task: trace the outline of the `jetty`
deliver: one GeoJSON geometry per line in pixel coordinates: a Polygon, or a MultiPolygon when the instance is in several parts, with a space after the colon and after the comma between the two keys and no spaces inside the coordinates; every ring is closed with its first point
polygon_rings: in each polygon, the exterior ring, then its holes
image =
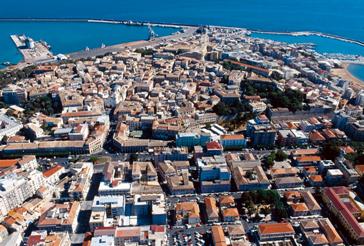
{"type": "Polygon", "coordinates": [[[337,35],[321,33],[321,32],[306,31],[294,32],[278,32],[270,31],[252,30],[248,30],[252,33],[264,34],[273,35],[280,35],[299,36],[316,36],[333,39],[344,42],[351,43],[362,46],[364,47],[364,42],[362,41],[357,40],[349,38],[342,37],[337,35]]]}
{"type": "Polygon", "coordinates": [[[126,49],[135,49],[147,47],[152,47],[171,40],[176,40],[187,37],[191,36],[197,31],[198,27],[185,27],[182,32],[178,32],[168,36],[158,37],[148,40],[144,40],[113,45],[100,48],[91,49],[75,52],[67,55],[71,59],[76,59],[87,58],[104,55],[108,53],[118,52],[122,51],[126,49]]]}
{"type": "Polygon", "coordinates": [[[80,22],[93,23],[114,24],[118,24],[134,26],[148,26],[157,27],[174,28],[181,29],[179,28],[190,27],[196,27],[199,25],[172,23],[157,22],[141,21],[125,20],[109,19],[105,19],[83,18],[0,18],[0,22],[80,22]]]}
{"type": "MultiPolygon", "coordinates": [[[[57,22],[84,22],[97,23],[114,24],[118,24],[138,26],[166,27],[171,28],[187,28],[185,27],[196,28],[202,25],[175,23],[170,23],[147,21],[119,20],[115,19],[111,19],[79,18],[0,18],[0,22],[57,22]]],[[[359,45],[364,46],[364,42],[359,40],[344,37],[337,35],[324,33],[320,32],[310,31],[295,31],[291,32],[287,31],[267,31],[255,29],[248,29],[231,26],[221,26],[207,25],[212,27],[227,28],[232,28],[243,29],[247,31],[247,32],[265,34],[281,35],[302,36],[308,36],[312,35],[339,40],[339,41],[348,42],[359,45]]]]}
{"type": "MultiPolygon", "coordinates": [[[[149,40],[144,40],[108,46],[102,46],[101,48],[89,49],[71,53],[67,55],[68,58],[73,59],[87,58],[91,57],[104,55],[108,53],[118,52],[127,49],[134,49],[148,47],[152,47],[167,41],[193,35],[202,25],[186,24],[143,21],[108,19],[78,18],[0,18],[0,22],[7,22],[11,21],[16,22],[78,22],[93,23],[118,24],[134,26],[145,26],[149,28],[154,27],[175,28],[182,31],[168,36],[160,37],[153,37],[149,40]]],[[[25,63],[33,63],[35,64],[47,62],[54,60],[53,54],[50,52],[49,47],[42,42],[34,42],[34,47],[32,48],[24,46],[24,42],[18,39],[22,36],[12,35],[12,39],[15,44],[23,55],[25,63]]],[[[206,25],[208,27],[227,29],[232,28],[244,31],[244,35],[250,35],[251,33],[255,33],[277,35],[304,36],[308,36],[312,35],[333,39],[344,42],[352,43],[357,45],[364,46],[364,42],[362,41],[343,37],[336,35],[310,31],[281,32],[258,30],[249,29],[237,27],[206,25]]],[[[334,57],[337,59],[349,63],[364,64],[363,58],[357,59],[350,58],[334,57]]]]}
{"type": "Polygon", "coordinates": [[[24,62],[27,63],[38,63],[44,61],[48,61],[51,59],[53,59],[53,55],[51,51],[50,52],[49,47],[45,42],[39,41],[35,41],[31,38],[24,35],[10,35],[11,38],[21,54],[22,54],[24,62]]]}

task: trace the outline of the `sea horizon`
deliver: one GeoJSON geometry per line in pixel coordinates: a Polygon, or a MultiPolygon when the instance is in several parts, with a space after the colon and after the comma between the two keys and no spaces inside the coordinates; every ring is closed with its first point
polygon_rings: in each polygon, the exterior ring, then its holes
{"type": "Polygon", "coordinates": [[[290,1],[282,0],[271,1],[267,0],[256,1],[248,0],[231,0],[228,5],[222,0],[198,1],[186,0],[182,2],[173,2],[162,0],[156,4],[150,1],[142,0],[136,2],[132,1],[121,1],[105,0],[101,3],[96,0],[80,0],[75,2],[71,0],[57,1],[34,0],[30,1],[20,0],[16,2],[9,0],[3,0],[0,14],[0,18],[80,18],[103,19],[120,19],[127,20],[206,25],[216,25],[238,27],[243,27],[254,30],[287,31],[314,31],[332,34],[354,39],[364,41],[364,29],[361,23],[364,23],[364,3],[359,0],[347,0],[343,9],[341,0],[308,0],[304,1],[294,0],[290,1]],[[58,11],[49,11],[56,8],[58,11]]]}

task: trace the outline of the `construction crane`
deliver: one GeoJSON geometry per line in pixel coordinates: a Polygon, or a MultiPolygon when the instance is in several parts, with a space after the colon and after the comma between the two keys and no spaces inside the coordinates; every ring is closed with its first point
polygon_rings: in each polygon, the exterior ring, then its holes
{"type": "Polygon", "coordinates": [[[148,40],[151,40],[157,37],[157,35],[152,28],[150,24],[148,24],[148,28],[149,34],[148,40]]]}

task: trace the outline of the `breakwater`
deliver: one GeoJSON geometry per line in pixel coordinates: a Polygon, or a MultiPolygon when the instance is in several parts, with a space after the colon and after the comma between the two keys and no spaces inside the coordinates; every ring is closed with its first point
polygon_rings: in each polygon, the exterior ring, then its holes
{"type": "Polygon", "coordinates": [[[161,27],[175,28],[196,27],[197,25],[182,24],[176,23],[151,22],[145,21],[120,20],[114,19],[104,19],[84,18],[0,18],[0,22],[82,22],[112,24],[118,24],[136,26],[149,26],[147,25],[161,27]]]}
{"type": "Polygon", "coordinates": [[[266,34],[275,35],[281,35],[300,36],[317,36],[321,37],[328,38],[344,42],[352,43],[358,45],[363,46],[364,48],[364,43],[363,41],[347,38],[336,35],[323,33],[319,32],[310,31],[290,32],[278,32],[270,31],[252,30],[248,30],[252,33],[266,34]]]}
{"type": "MultiPolygon", "coordinates": [[[[146,26],[148,25],[153,26],[173,28],[198,27],[199,25],[176,23],[153,22],[147,21],[120,20],[116,19],[106,19],[84,18],[0,18],[0,22],[85,22],[96,23],[115,24],[119,24],[137,26],[146,26]]],[[[342,36],[331,34],[313,31],[298,31],[294,32],[274,31],[265,31],[263,30],[245,29],[253,33],[280,35],[303,36],[309,36],[311,35],[316,36],[333,39],[345,42],[356,44],[364,47],[364,42],[359,40],[348,38],[342,36]]],[[[222,26],[216,26],[210,25],[211,27],[230,28],[236,28],[238,27],[222,26]]]]}
{"type": "MultiPolygon", "coordinates": [[[[1,49],[0,56],[0,69],[12,64],[16,64],[23,59],[22,55],[16,47],[10,37],[15,34],[20,35],[24,34],[36,40],[45,41],[52,46],[52,50],[53,54],[67,54],[78,51],[83,50],[87,47],[91,49],[95,48],[148,39],[148,27],[144,26],[130,25],[106,24],[95,22],[88,19],[59,19],[55,20],[45,19],[38,20],[32,19],[16,19],[18,21],[13,21],[14,19],[3,19],[0,22],[0,45],[1,49]]],[[[168,36],[181,30],[181,29],[153,26],[153,31],[160,37],[168,36]]]]}

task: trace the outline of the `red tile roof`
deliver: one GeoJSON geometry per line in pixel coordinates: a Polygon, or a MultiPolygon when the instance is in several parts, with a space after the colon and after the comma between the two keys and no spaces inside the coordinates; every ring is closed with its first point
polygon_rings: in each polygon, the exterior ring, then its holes
{"type": "Polygon", "coordinates": [[[228,209],[224,209],[223,211],[223,215],[224,219],[226,217],[239,217],[239,213],[237,209],[238,208],[226,208],[228,209]]]}
{"type": "Polygon", "coordinates": [[[216,199],[213,197],[205,197],[204,200],[205,205],[206,209],[206,214],[207,212],[208,217],[218,217],[218,210],[216,204],[216,199]]]}
{"type": "Polygon", "coordinates": [[[302,212],[309,211],[309,210],[305,203],[293,203],[292,205],[291,203],[291,208],[292,208],[294,212],[302,212]]]}
{"type": "Polygon", "coordinates": [[[3,160],[0,160],[0,168],[6,168],[11,167],[17,164],[19,160],[17,159],[7,159],[3,160]]]}
{"type": "Polygon", "coordinates": [[[261,235],[278,234],[290,234],[294,233],[294,230],[291,224],[289,223],[271,223],[269,224],[260,224],[259,227],[259,232],[261,235]]]}
{"type": "Polygon", "coordinates": [[[27,246],[35,246],[42,241],[42,239],[41,235],[30,235],[28,238],[27,242],[27,246]]]}
{"type": "Polygon", "coordinates": [[[311,175],[309,178],[314,182],[322,182],[323,181],[323,177],[320,175],[311,175]]]}
{"type": "Polygon", "coordinates": [[[363,175],[364,173],[364,165],[357,165],[356,164],[355,169],[360,175],[363,175]]]}
{"type": "Polygon", "coordinates": [[[222,148],[222,146],[220,145],[221,144],[215,141],[211,141],[213,142],[210,142],[206,144],[206,148],[209,150],[214,150],[218,149],[216,150],[221,150],[222,148]]]}
{"type": "Polygon", "coordinates": [[[47,178],[53,175],[60,170],[64,168],[65,167],[59,166],[61,165],[57,165],[55,166],[44,172],[43,171],[43,176],[47,178]]]}
{"type": "Polygon", "coordinates": [[[232,135],[221,135],[221,139],[226,140],[239,140],[244,139],[244,135],[240,134],[236,134],[232,135]]]}
{"type": "Polygon", "coordinates": [[[296,156],[305,155],[317,155],[319,153],[319,149],[315,148],[313,149],[297,149],[293,151],[292,150],[292,155],[296,156]]]}
{"type": "Polygon", "coordinates": [[[312,174],[312,173],[316,173],[317,171],[316,167],[312,166],[307,166],[305,167],[304,168],[305,172],[312,174]]]}
{"type": "Polygon", "coordinates": [[[231,60],[227,60],[227,61],[237,65],[243,66],[243,67],[252,69],[264,72],[265,73],[269,73],[269,70],[265,68],[260,67],[251,65],[244,63],[239,62],[231,60]]]}
{"type": "Polygon", "coordinates": [[[343,202],[347,209],[353,214],[359,212],[359,210],[352,202],[348,201],[349,202],[343,202]]]}
{"type": "Polygon", "coordinates": [[[115,237],[119,238],[123,238],[140,237],[141,232],[140,228],[128,228],[127,230],[124,228],[120,229],[117,229],[115,233],[115,237]]]}
{"type": "Polygon", "coordinates": [[[312,142],[319,142],[324,141],[326,140],[324,136],[320,133],[316,131],[314,131],[310,133],[309,137],[312,142]]]}
{"type": "Polygon", "coordinates": [[[347,188],[345,187],[329,187],[331,188],[326,188],[324,189],[324,193],[335,208],[338,212],[342,214],[342,216],[352,228],[355,233],[358,237],[364,237],[364,230],[362,227],[349,210],[341,200],[339,195],[347,194],[348,192],[347,188]]]}
{"type": "Polygon", "coordinates": [[[211,229],[213,241],[215,245],[219,245],[218,244],[222,245],[226,245],[225,237],[224,234],[223,230],[221,226],[212,226],[211,229]]]}
{"type": "Polygon", "coordinates": [[[165,231],[165,227],[160,225],[151,225],[151,227],[150,227],[153,232],[164,232],[165,231]]]}
{"type": "Polygon", "coordinates": [[[350,154],[355,153],[355,150],[350,146],[344,146],[340,148],[342,149],[341,150],[345,152],[345,154],[350,154]]]}
{"type": "Polygon", "coordinates": [[[299,162],[316,162],[321,161],[321,160],[320,156],[303,156],[301,157],[297,157],[296,161],[297,160],[299,162]]]}
{"type": "Polygon", "coordinates": [[[220,205],[226,205],[233,204],[235,201],[233,196],[229,195],[224,195],[226,196],[221,196],[219,200],[220,205]]]}

